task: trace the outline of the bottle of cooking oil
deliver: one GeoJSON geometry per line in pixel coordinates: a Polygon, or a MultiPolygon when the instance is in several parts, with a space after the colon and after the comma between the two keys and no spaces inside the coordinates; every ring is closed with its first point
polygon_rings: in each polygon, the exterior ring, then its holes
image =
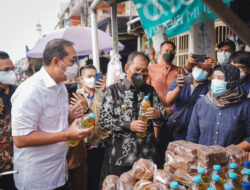
{"type": "Polygon", "coordinates": [[[224,189],[227,190],[234,190],[234,186],[232,184],[226,183],[224,185],[224,189]]]}
{"type": "Polygon", "coordinates": [[[198,168],[198,175],[196,176],[200,176],[202,180],[202,184],[206,187],[208,186],[209,180],[208,174],[207,176],[204,168],[198,168]]]}
{"type": "Polygon", "coordinates": [[[224,188],[222,182],[220,180],[220,176],[215,174],[213,175],[212,176],[212,181],[209,183],[209,187],[212,187],[216,189],[217,190],[224,190],[224,188]]]}
{"type": "Polygon", "coordinates": [[[194,176],[193,178],[193,182],[190,188],[188,189],[191,190],[206,190],[205,186],[202,184],[202,178],[199,176],[194,176]]]}
{"type": "MultiPolygon", "coordinates": [[[[76,127],[81,128],[82,128],[86,129],[92,127],[90,126],[94,126],[95,122],[95,117],[94,113],[89,113],[91,114],[87,114],[82,118],[81,119],[78,126],[76,127]]],[[[80,140],[70,140],[66,142],[68,143],[67,144],[72,147],[76,147],[80,142],[80,140]]]]}
{"type": "Polygon", "coordinates": [[[226,175],[222,172],[221,167],[220,165],[214,165],[213,168],[213,172],[211,174],[211,178],[209,179],[211,179],[213,175],[219,175],[220,179],[220,181],[224,184],[225,183],[227,179],[226,175]]]}
{"type": "MultiPolygon", "coordinates": [[[[138,120],[141,120],[145,122],[146,123],[148,123],[148,119],[146,115],[146,113],[147,109],[151,107],[151,104],[149,100],[149,96],[145,96],[143,100],[140,105],[140,108],[138,116],[138,120]]],[[[146,130],[144,133],[136,132],[136,136],[141,138],[146,137],[146,132],[147,134],[146,130]]]]}
{"type": "Polygon", "coordinates": [[[242,178],[242,182],[245,182],[250,183],[250,169],[244,169],[244,176],[242,178]]]}
{"type": "Polygon", "coordinates": [[[243,164],[243,169],[241,171],[241,175],[244,176],[244,169],[250,169],[250,161],[244,161],[243,164]]]}
{"type": "Polygon", "coordinates": [[[240,190],[241,189],[241,185],[237,178],[237,174],[233,172],[230,172],[229,174],[229,178],[226,183],[229,184],[233,185],[234,189],[235,190],[240,190]]]}
{"type": "Polygon", "coordinates": [[[240,182],[241,181],[242,175],[241,176],[241,172],[238,168],[238,165],[235,163],[230,163],[229,165],[228,176],[229,178],[229,173],[232,172],[236,173],[237,174],[237,178],[240,182]]]}
{"type": "Polygon", "coordinates": [[[250,188],[250,183],[244,182],[242,184],[242,190],[249,190],[250,188]]]}
{"type": "Polygon", "coordinates": [[[172,181],[170,184],[170,190],[179,190],[179,185],[177,181],[172,181]]]}

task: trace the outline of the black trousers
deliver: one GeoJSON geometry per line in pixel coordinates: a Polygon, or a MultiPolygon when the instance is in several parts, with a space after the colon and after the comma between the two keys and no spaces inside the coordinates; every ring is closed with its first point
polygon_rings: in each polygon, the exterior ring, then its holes
{"type": "Polygon", "coordinates": [[[101,171],[105,153],[105,148],[93,148],[95,149],[91,149],[87,150],[87,155],[88,153],[87,160],[87,190],[98,190],[102,188],[100,187],[98,187],[100,183],[101,171]]]}
{"type": "Polygon", "coordinates": [[[15,184],[14,182],[13,175],[6,175],[1,177],[0,178],[0,190],[16,190],[15,184]]]}

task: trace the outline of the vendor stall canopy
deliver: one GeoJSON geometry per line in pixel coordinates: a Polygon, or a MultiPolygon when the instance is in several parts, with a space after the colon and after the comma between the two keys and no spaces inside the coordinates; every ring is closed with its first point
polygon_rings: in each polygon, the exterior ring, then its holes
{"type": "MultiPolygon", "coordinates": [[[[194,24],[198,22],[203,22],[199,19],[201,13],[205,13],[214,20],[218,19],[206,5],[200,0],[133,0],[138,12],[140,18],[142,23],[143,28],[149,41],[152,42],[152,36],[154,36],[158,25],[162,25],[167,31],[168,36],[170,38],[190,30],[190,25],[194,24]]],[[[232,2],[235,0],[222,0],[228,7],[231,1],[232,2]]]]}

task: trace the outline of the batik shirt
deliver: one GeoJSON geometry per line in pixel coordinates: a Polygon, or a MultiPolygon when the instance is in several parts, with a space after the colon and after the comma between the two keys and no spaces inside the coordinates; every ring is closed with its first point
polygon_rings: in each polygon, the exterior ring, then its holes
{"type": "Polygon", "coordinates": [[[103,103],[101,107],[100,114],[100,123],[101,127],[105,128],[112,131],[112,145],[113,145],[110,159],[109,164],[119,167],[124,166],[132,166],[134,162],[140,158],[151,159],[149,160],[155,161],[156,152],[155,143],[154,130],[154,126],[162,127],[165,121],[167,116],[159,96],[156,92],[153,87],[146,84],[140,89],[135,89],[127,79],[124,79],[122,82],[114,84],[107,89],[104,95],[103,103]],[[149,120],[147,130],[147,136],[143,138],[136,137],[135,133],[130,130],[130,124],[133,120],[137,120],[140,104],[145,96],[148,96],[151,103],[151,106],[160,111],[161,115],[159,119],[149,120]]]}
{"type": "Polygon", "coordinates": [[[13,142],[11,132],[11,115],[10,117],[11,109],[11,104],[10,99],[16,88],[16,86],[10,86],[9,92],[10,93],[6,94],[4,89],[0,88],[0,108],[1,106],[0,113],[1,111],[0,118],[0,173],[3,172],[7,171],[12,169],[13,146],[13,142]]]}

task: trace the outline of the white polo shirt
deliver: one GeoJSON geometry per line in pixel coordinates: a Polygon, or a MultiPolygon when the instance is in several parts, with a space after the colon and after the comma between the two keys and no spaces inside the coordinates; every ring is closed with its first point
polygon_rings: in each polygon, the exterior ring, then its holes
{"type": "MultiPolygon", "coordinates": [[[[12,136],[19,136],[26,135],[34,131],[39,131],[51,133],[65,131],[68,126],[68,120],[69,108],[67,91],[63,82],[57,85],[53,79],[49,75],[46,70],[42,67],[41,70],[28,79],[19,86],[11,98],[12,106],[12,136]]],[[[14,175],[15,184],[18,189],[24,190],[48,190],[63,186],[66,182],[68,177],[67,172],[66,154],[68,149],[67,143],[63,142],[53,144],[35,147],[21,148],[14,147],[14,169],[19,171],[19,173],[14,175]]]]}

